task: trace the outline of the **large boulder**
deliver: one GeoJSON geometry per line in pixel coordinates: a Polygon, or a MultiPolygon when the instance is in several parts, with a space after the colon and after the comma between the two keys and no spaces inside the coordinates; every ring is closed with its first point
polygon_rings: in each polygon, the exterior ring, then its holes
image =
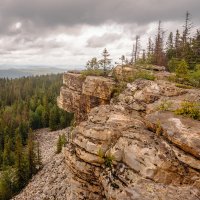
{"type": "Polygon", "coordinates": [[[69,112],[73,112],[75,115],[76,122],[78,123],[86,119],[87,119],[87,115],[90,111],[93,108],[99,105],[108,104],[111,98],[112,93],[113,89],[115,86],[115,82],[110,78],[101,77],[93,76],[88,76],[86,77],[81,74],[73,73],[65,73],[63,76],[63,85],[60,90],[60,95],[57,99],[57,103],[60,108],[69,112]]]}

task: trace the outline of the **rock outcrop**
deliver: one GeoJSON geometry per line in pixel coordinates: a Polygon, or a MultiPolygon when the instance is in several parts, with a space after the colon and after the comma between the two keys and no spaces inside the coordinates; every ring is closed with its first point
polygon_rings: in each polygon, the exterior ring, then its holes
{"type": "MultiPolygon", "coordinates": [[[[71,172],[73,179],[70,183],[71,187],[69,199],[101,199],[118,200],[125,199],[129,200],[168,199],[173,200],[177,199],[194,200],[198,200],[200,195],[200,125],[199,121],[176,115],[172,112],[179,107],[183,101],[188,100],[200,102],[200,91],[196,89],[184,89],[176,87],[175,84],[162,80],[151,81],[139,79],[132,83],[128,83],[126,88],[119,96],[112,99],[109,105],[100,105],[90,110],[88,114],[87,120],[81,122],[71,133],[72,137],[71,141],[64,150],[66,166],[71,172]],[[170,102],[166,111],[162,111],[160,107],[163,103],[170,102]]],[[[99,84],[99,89],[91,90],[96,84],[97,77],[89,77],[78,86],[82,85],[82,92],[86,95],[94,97],[97,93],[97,98],[108,97],[102,93],[99,84]]],[[[110,97],[111,91],[105,93],[110,97]]],[[[72,108],[76,109],[78,106],[72,108]]]]}
{"type": "MultiPolygon", "coordinates": [[[[46,144],[46,148],[45,154],[52,154],[44,159],[45,166],[30,182],[23,192],[13,199],[42,200],[46,199],[89,200],[176,200],[199,200],[200,194],[200,122],[196,120],[178,115],[176,115],[174,111],[179,108],[184,101],[200,102],[200,91],[197,89],[185,89],[177,87],[174,83],[168,82],[159,78],[168,77],[168,73],[155,66],[154,72],[158,78],[154,81],[139,79],[132,83],[128,83],[122,93],[112,98],[112,88],[116,86],[115,82],[109,78],[97,77],[89,76],[85,78],[80,74],[68,73],[64,75],[64,85],[61,89],[60,97],[58,99],[58,105],[65,110],[75,113],[78,124],[71,132],[66,132],[68,139],[68,144],[63,149],[63,154],[53,156],[50,143],[46,144]]],[[[48,141],[48,138],[43,136],[43,140],[48,141]]]]}
{"type": "Polygon", "coordinates": [[[87,115],[90,111],[93,108],[99,105],[106,104],[110,102],[112,91],[115,85],[115,83],[112,78],[107,78],[96,76],[89,76],[85,77],[85,76],[81,74],[71,73],[65,73],[63,76],[63,85],[60,91],[60,95],[57,100],[57,103],[59,107],[69,112],[71,112],[75,114],[76,123],[84,120],[87,119],[87,115]]]}

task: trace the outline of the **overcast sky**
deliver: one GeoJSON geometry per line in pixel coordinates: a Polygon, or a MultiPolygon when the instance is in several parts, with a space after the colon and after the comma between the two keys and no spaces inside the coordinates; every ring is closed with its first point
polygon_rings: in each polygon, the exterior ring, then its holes
{"type": "Polygon", "coordinates": [[[174,30],[178,28],[181,30],[184,23],[185,14],[187,10],[191,13],[194,29],[200,28],[200,0],[105,0],[0,0],[0,66],[11,65],[15,66],[26,65],[74,66],[83,66],[89,58],[101,55],[102,50],[106,47],[115,61],[123,54],[129,57],[136,34],[140,35],[142,44],[144,47],[148,36],[154,37],[158,20],[162,20],[164,29],[168,31],[174,30]]]}

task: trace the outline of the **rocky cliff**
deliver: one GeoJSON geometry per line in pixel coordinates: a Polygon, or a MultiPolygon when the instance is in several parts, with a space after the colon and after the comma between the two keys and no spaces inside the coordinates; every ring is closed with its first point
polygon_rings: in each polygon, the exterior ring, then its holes
{"type": "MultiPolygon", "coordinates": [[[[175,84],[163,79],[170,75],[161,68],[155,67],[149,70],[157,76],[155,81],[139,79],[131,83],[127,83],[125,88],[119,95],[112,98],[112,88],[119,86],[119,83],[115,83],[113,79],[93,76],[84,77],[80,74],[66,73],[63,78],[64,82],[58,101],[58,105],[65,110],[75,113],[78,125],[71,130],[64,130],[68,138],[68,144],[63,150],[62,154],[55,155],[56,140],[60,132],[54,132],[50,133],[44,132],[39,134],[39,140],[42,146],[44,168],[33,178],[25,189],[13,199],[34,200],[42,200],[46,199],[59,200],[65,199],[70,200],[147,200],[200,200],[200,122],[191,118],[185,117],[181,115],[176,115],[174,111],[181,107],[183,102],[200,102],[200,91],[197,89],[186,89],[180,88],[175,84]]],[[[120,66],[115,71],[116,79],[120,80],[122,76],[120,66]]],[[[130,73],[130,69],[127,69],[127,73],[130,73]]]]}
{"type": "MultiPolygon", "coordinates": [[[[82,122],[71,131],[72,139],[64,150],[66,167],[73,176],[69,183],[71,189],[68,195],[68,199],[92,199],[126,200],[159,199],[174,200],[176,199],[195,200],[199,199],[200,193],[200,122],[192,119],[174,114],[174,110],[181,106],[181,102],[187,101],[200,102],[200,91],[196,89],[183,89],[178,87],[173,83],[163,80],[158,79],[154,81],[139,79],[132,83],[128,83],[125,89],[119,96],[112,99],[108,105],[100,105],[107,103],[111,96],[112,88],[115,83],[111,80],[100,77],[88,77],[84,80],[80,79],[80,75],[64,74],[64,85],[61,89],[61,94],[58,100],[59,106],[68,111],[75,112],[78,117],[82,122]]],[[[166,72],[158,73],[158,77],[164,77],[166,72]]]]}
{"type": "Polygon", "coordinates": [[[63,76],[63,85],[60,91],[60,95],[57,100],[57,103],[60,108],[73,113],[75,114],[75,118],[77,123],[86,119],[87,119],[87,115],[90,111],[93,108],[99,105],[106,104],[108,104],[110,101],[112,90],[115,84],[115,83],[112,78],[107,78],[95,76],[89,76],[85,77],[85,76],[81,74],[71,73],[65,73],[63,76]]]}

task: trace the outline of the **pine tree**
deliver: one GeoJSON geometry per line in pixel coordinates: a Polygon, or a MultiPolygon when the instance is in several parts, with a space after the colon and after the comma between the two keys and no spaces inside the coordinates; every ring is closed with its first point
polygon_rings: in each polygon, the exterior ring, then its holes
{"type": "Polygon", "coordinates": [[[15,148],[15,165],[17,180],[19,189],[20,188],[22,187],[24,181],[23,166],[23,149],[21,136],[18,133],[16,137],[15,148]]]}
{"type": "Polygon", "coordinates": [[[136,35],[135,44],[134,58],[134,60],[135,64],[136,63],[139,56],[140,48],[140,36],[138,35],[136,35]]]}
{"type": "Polygon", "coordinates": [[[121,65],[123,66],[125,62],[125,56],[123,55],[119,58],[121,61],[121,65]]]}
{"type": "Polygon", "coordinates": [[[59,154],[62,150],[62,139],[61,135],[59,135],[57,143],[57,149],[56,153],[59,154]]]}
{"type": "Polygon", "coordinates": [[[106,76],[108,71],[109,71],[111,62],[111,59],[109,57],[110,55],[107,49],[105,48],[102,53],[103,59],[100,60],[99,63],[102,67],[104,72],[104,76],[106,76]]]}
{"type": "Polygon", "coordinates": [[[67,142],[66,139],[66,137],[64,133],[63,133],[61,137],[62,139],[62,144],[65,148],[67,142]]]}
{"type": "Polygon", "coordinates": [[[86,63],[86,69],[89,70],[95,70],[99,69],[99,65],[98,61],[96,57],[94,57],[86,63]]]}
{"type": "Polygon", "coordinates": [[[33,173],[34,175],[36,171],[36,158],[35,151],[34,140],[34,136],[32,132],[30,132],[28,136],[27,147],[27,155],[28,171],[29,177],[32,177],[33,173]]]}
{"type": "Polygon", "coordinates": [[[175,70],[177,76],[180,77],[186,77],[188,73],[188,64],[187,63],[183,58],[179,63],[177,68],[176,71],[175,70]]]}
{"type": "Polygon", "coordinates": [[[5,145],[3,155],[3,166],[5,167],[13,164],[13,158],[11,149],[11,145],[12,143],[10,138],[6,138],[5,141],[5,145]]]}
{"type": "Polygon", "coordinates": [[[57,129],[59,126],[60,121],[59,112],[57,106],[53,106],[53,107],[50,111],[49,126],[52,131],[57,130],[57,129]]]}
{"type": "Polygon", "coordinates": [[[148,40],[147,51],[147,63],[152,63],[153,59],[152,61],[153,57],[153,54],[154,50],[153,43],[151,38],[150,36],[148,40]]]}
{"type": "Polygon", "coordinates": [[[36,146],[36,150],[37,154],[36,159],[36,163],[37,169],[40,169],[42,166],[42,158],[40,149],[40,145],[39,141],[37,141],[36,146]]]}
{"type": "Polygon", "coordinates": [[[166,46],[166,53],[167,59],[168,61],[174,57],[176,57],[174,49],[173,37],[173,33],[171,31],[170,34],[169,34],[166,46]]]}
{"type": "Polygon", "coordinates": [[[183,27],[184,27],[182,40],[183,42],[183,46],[184,48],[187,43],[190,35],[190,30],[191,32],[192,25],[190,17],[190,13],[188,11],[186,12],[185,23],[183,27]]]}
{"type": "Polygon", "coordinates": [[[163,39],[164,31],[162,29],[161,25],[161,21],[159,21],[157,34],[155,42],[154,57],[153,55],[154,59],[154,64],[159,65],[165,65],[165,55],[163,49],[163,39]]]}

